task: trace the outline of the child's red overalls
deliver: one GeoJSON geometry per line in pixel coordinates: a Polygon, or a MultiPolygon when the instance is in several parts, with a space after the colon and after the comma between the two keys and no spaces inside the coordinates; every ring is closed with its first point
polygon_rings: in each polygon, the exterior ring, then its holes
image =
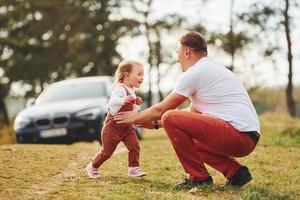
{"type": "MultiPolygon", "coordinates": [[[[116,148],[118,144],[122,141],[125,145],[129,151],[128,156],[128,167],[135,167],[139,166],[139,154],[140,150],[139,143],[134,127],[130,124],[131,125],[125,124],[118,124],[114,121],[114,117],[108,112],[106,119],[105,119],[103,128],[101,133],[102,137],[102,151],[97,154],[92,163],[94,168],[99,168],[105,160],[106,161],[112,155],[116,148]]],[[[132,103],[128,103],[122,106],[119,112],[126,111],[133,111],[134,101],[130,102],[132,103]]],[[[126,95],[130,95],[129,91],[124,87],[126,91],[126,95]]]]}

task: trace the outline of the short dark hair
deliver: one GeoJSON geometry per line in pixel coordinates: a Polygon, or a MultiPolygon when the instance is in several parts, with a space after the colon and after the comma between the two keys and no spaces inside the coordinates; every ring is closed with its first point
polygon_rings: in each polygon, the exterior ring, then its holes
{"type": "Polygon", "coordinates": [[[201,33],[194,31],[190,31],[192,32],[189,32],[180,36],[179,41],[181,44],[191,48],[196,52],[197,51],[207,52],[207,45],[206,41],[204,37],[201,33]]]}

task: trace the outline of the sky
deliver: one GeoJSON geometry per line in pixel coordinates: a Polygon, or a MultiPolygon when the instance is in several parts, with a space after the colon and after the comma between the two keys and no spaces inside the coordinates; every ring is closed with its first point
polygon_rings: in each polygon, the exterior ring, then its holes
{"type": "MultiPolygon", "coordinates": [[[[236,73],[247,87],[255,86],[268,87],[285,87],[287,84],[288,64],[286,58],[286,52],[285,48],[280,54],[275,55],[276,65],[269,59],[264,58],[259,50],[261,47],[256,44],[248,47],[243,55],[237,57],[235,61],[236,73]]],[[[153,18],[159,18],[164,15],[170,13],[178,13],[186,18],[192,23],[200,22],[209,31],[217,30],[227,32],[229,28],[230,18],[230,0],[209,0],[203,8],[201,2],[194,0],[154,0],[152,6],[153,14],[153,18]]],[[[127,37],[122,40],[117,50],[119,51],[123,58],[140,60],[144,62],[146,70],[148,69],[147,60],[147,53],[144,52],[147,45],[145,38],[141,37],[132,42],[132,38],[127,37]],[[133,48],[131,44],[135,44],[133,48]]],[[[294,9],[291,14],[294,20],[294,28],[292,28],[293,56],[294,54],[293,69],[294,67],[293,80],[294,85],[300,85],[300,47],[299,43],[300,39],[300,13],[294,9]]],[[[168,91],[172,90],[174,83],[178,78],[181,73],[178,63],[173,66],[165,66],[172,68],[162,82],[160,86],[163,90],[168,91]]],[[[226,65],[230,63],[229,57],[212,48],[209,48],[209,56],[217,61],[226,65]]],[[[240,12],[248,8],[249,5],[260,1],[254,0],[247,0],[235,1],[234,12],[240,12]]],[[[164,42],[168,42],[174,49],[175,54],[176,38],[186,30],[178,30],[178,33],[168,38],[164,38],[164,42]]],[[[275,33],[267,37],[274,37],[274,41],[285,47],[286,43],[284,32],[281,32],[279,38],[275,37],[275,33]]],[[[143,84],[142,90],[147,90],[147,84],[143,84]]],[[[148,82],[148,75],[146,71],[145,78],[145,82],[148,82]]],[[[153,82],[155,82],[155,73],[152,71],[153,82]]],[[[154,85],[153,91],[156,90],[154,85]]]]}

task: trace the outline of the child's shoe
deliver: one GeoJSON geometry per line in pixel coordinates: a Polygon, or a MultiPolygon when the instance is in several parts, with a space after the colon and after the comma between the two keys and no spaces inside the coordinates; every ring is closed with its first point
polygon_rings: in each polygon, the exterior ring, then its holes
{"type": "Polygon", "coordinates": [[[141,177],[147,175],[147,173],[143,172],[140,167],[129,167],[128,172],[128,176],[131,177],[141,177]]]}
{"type": "Polygon", "coordinates": [[[98,168],[94,168],[92,165],[92,162],[91,162],[87,165],[86,170],[87,172],[89,177],[92,178],[98,178],[99,174],[98,173],[98,168]]]}

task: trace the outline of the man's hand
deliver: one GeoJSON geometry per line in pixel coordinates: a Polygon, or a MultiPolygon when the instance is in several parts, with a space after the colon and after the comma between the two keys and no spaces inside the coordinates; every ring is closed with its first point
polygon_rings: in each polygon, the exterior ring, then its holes
{"type": "Polygon", "coordinates": [[[162,116],[167,110],[174,109],[181,104],[187,99],[187,97],[180,95],[176,93],[173,92],[167,96],[163,101],[137,113],[136,111],[125,112],[116,114],[114,120],[118,123],[124,123],[131,124],[136,123],[134,124],[141,123],[146,123],[149,121],[159,120],[162,116]]]}
{"type": "Polygon", "coordinates": [[[137,96],[136,99],[136,105],[141,105],[142,103],[143,102],[141,97],[137,96]]]}
{"type": "Polygon", "coordinates": [[[128,111],[124,112],[120,112],[118,113],[114,116],[114,120],[117,121],[118,124],[134,124],[135,122],[135,116],[137,115],[137,111],[128,111]]]}

